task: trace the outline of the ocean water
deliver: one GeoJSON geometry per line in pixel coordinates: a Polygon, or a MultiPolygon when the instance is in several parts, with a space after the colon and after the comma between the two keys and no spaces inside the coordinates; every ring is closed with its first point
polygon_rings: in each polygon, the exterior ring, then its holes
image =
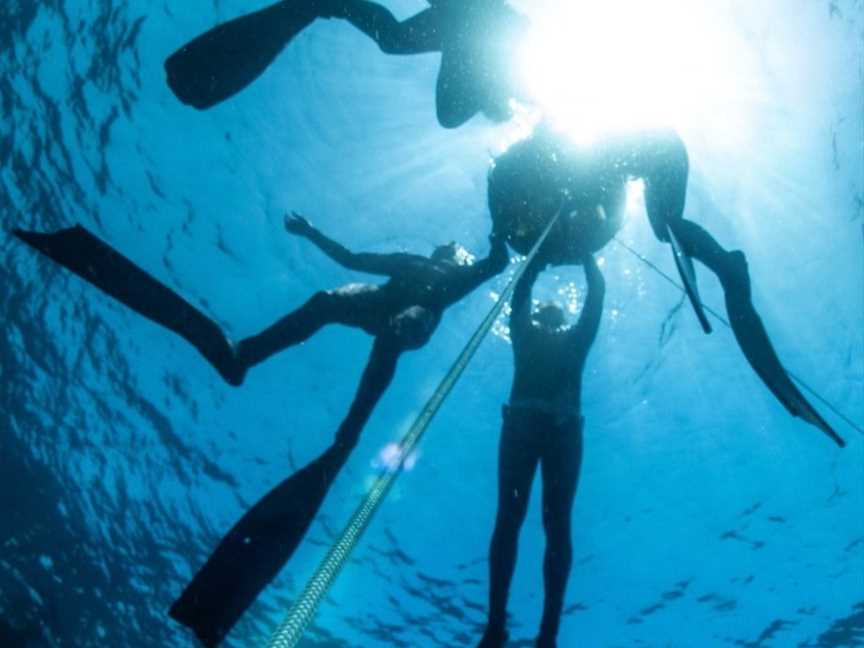
{"type": "MultiPolygon", "coordinates": [[[[193,646],[192,634],[169,619],[165,611],[229,526],[263,493],[327,446],[353,395],[371,340],[360,332],[333,326],[254,369],[242,388],[227,387],[190,346],[36,255],[8,234],[13,227],[50,230],[80,222],[215,318],[236,339],[252,334],[303,302],[312,292],[363,279],[282,230],[282,213],[295,209],[354,250],[426,252],[453,238],[483,256],[490,223],[485,203],[488,162],[514,131],[478,117],[458,130],[443,130],[435,121],[433,92],[439,56],[387,57],[363,36],[340,21],[318,21],[294,40],[262,78],[238,96],[204,113],[178,103],[166,87],[162,63],[179,45],[217,23],[255,8],[245,1],[6,0],[0,10],[0,173],[2,334],[0,349],[0,646],[193,646]]],[[[676,275],[669,250],[654,240],[637,199],[619,237],[644,258],[614,243],[601,253],[607,282],[605,317],[584,378],[585,456],[574,512],[574,560],[560,638],[560,646],[864,646],[864,437],[838,414],[864,426],[864,5],[858,0],[728,0],[712,4],[733,25],[748,72],[732,103],[748,107],[748,131],[733,138],[708,130],[683,132],[692,159],[687,216],[709,228],[725,246],[746,250],[754,283],[754,300],[786,365],[832,405],[816,404],[849,444],[844,451],[782,409],[748,367],[726,327],[704,336],[681,292],[659,274],[676,275]]],[[[429,431],[413,469],[403,475],[328,597],[303,645],[324,647],[469,646],[478,639],[485,619],[487,545],[494,520],[500,407],[509,390],[513,361],[502,323],[487,340],[429,431]]],[[[299,552],[233,632],[227,646],[262,645],[376,475],[376,457],[403,432],[513,273],[511,269],[450,309],[428,347],[402,357],[397,374],[299,552]]],[[[540,495],[536,491],[522,535],[511,600],[513,646],[531,646],[542,605],[540,495]]],[[[564,268],[545,274],[540,291],[579,303],[585,286],[579,269],[564,268]]],[[[713,276],[699,270],[704,301],[722,311],[722,294],[713,276]]],[[[387,3],[402,18],[426,6],[415,0],[387,3]]]]}

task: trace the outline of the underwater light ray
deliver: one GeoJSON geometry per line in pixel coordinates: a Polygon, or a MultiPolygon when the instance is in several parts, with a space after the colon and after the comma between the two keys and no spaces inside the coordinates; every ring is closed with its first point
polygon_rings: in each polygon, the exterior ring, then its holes
{"type": "Polygon", "coordinates": [[[701,3],[661,0],[647,4],[629,0],[609,0],[603,3],[569,2],[547,3],[531,12],[533,27],[514,58],[525,93],[557,128],[578,141],[588,142],[604,132],[670,126],[680,131],[748,136],[751,109],[759,100],[749,50],[728,17],[701,3]]]}

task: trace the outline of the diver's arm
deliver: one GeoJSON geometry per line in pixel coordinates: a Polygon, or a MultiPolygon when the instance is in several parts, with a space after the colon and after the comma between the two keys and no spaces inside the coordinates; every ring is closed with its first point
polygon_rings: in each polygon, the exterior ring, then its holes
{"type": "Polygon", "coordinates": [[[312,225],[302,216],[292,211],[292,215],[285,215],[284,224],[286,231],[293,234],[307,239],[333,260],[346,268],[357,271],[388,276],[406,272],[419,261],[426,263],[426,258],[403,253],[391,254],[355,253],[325,235],[312,225]]]}
{"type": "Polygon", "coordinates": [[[674,223],[683,218],[689,169],[689,160],[686,148],[679,135],[673,129],[664,129],[616,138],[610,142],[610,151],[616,166],[632,177],[641,178],[644,182],[644,196],[647,214],[654,233],[660,241],[668,242],[667,225],[674,227],[674,223]]]}
{"type": "Polygon", "coordinates": [[[511,339],[514,345],[518,345],[531,328],[531,307],[533,286],[544,264],[538,262],[535,258],[527,267],[517,283],[511,299],[511,310],[509,326],[511,339]]]}
{"type": "Polygon", "coordinates": [[[509,256],[506,244],[505,237],[493,231],[489,237],[490,251],[487,257],[469,266],[460,267],[455,271],[452,288],[449,292],[448,303],[455,303],[474,290],[489,279],[501,273],[506,267],[509,261],[509,256]]]}
{"type": "Polygon", "coordinates": [[[587,354],[587,350],[591,347],[596,337],[603,311],[603,304],[605,296],[605,281],[592,254],[587,254],[583,262],[588,288],[588,295],[577,323],[570,332],[571,337],[578,352],[587,354]]]}

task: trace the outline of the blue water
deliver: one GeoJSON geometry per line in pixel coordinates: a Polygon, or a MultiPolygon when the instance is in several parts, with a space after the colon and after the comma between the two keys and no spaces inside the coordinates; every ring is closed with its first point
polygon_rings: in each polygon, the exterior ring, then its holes
{"type": "MultiPolygon", "coordinates": [[[[215,24],[253,8],[240,0],[171,3],[101,0],[6,0],[0,10],[0,207],[4,228],[52,229],[81,222],[220,321],[235,339],[256,332],[319,290],[361,279],[281,230],[281,213],[294,208],[355,250],[429,252],[434,244],[457,239],[477,254],[486,253],[485,171],[505,129],[478,118],[456,132],[437,126],[432,99],[438,56],[387,57],[359,33],[338,22],[317,22],[293,42],[264,77],[236,98],[202,114],[178,103],[165,86],[162,62],[178,45],[215,24]]],[[[2,233],[2,341],[0,345],[0,637],[11,646],[192,646],[191,635],[166,617],[167,608],[225,531],[265,491],[327,446],[350,401],[371,342],[363,333],[332,327],[252,371],[242,389],[229,388],[185,343],[119,306],[2,233]]],[[[625,249],[612,243],[603,255],[608,288],[605,319],[585,373],[586,450],[574,512],[575,555],[560,646],[864,646],[864,437],[823,404],[818,406],[849,443],[842,452],[816,430],[788,416],[749,369],[725,326],[705,337],[679,291],[625,249]]],[[[754,299],[786,365],[858,425],[864,424],[864,71],[864,5],[858,0],[783,0],[741,11],[741,35],[759,66],[761,135],[741,150],[707,136],[688,141],[693,166],[687,212],[728,246],[746,249],[754,279],[754,299]],[[807,68],[789,69],[788,61],[809,60],[807,68]]],[[[308,646],[467,646],[477,639],[484,620],[487,546],[494,516],[499,408],[509,389],[512,360],[504,335],[490,336],[425,439],[416,467],[402,478],[318,615],[308,646]]],[[[398,373],[298,555],[233,632],[229,645],[252,645],[270,632],[368,486],[377,453],[404,430],[508,279],[507,272],[448,311],[430,345],[401,359],[398,373]]],[[[540,616],[542,538],[537,492],[523,532],[511,601],[513,646],[529,646],[540,616]]],[[[672,257],[653,237],[639,208],[620,236],[663,271],[674,275],[672,257]]],[[[581,271],[566,269],[546,275],[541,289],[551,294],[572,282],[581,295],[581,271]]],[[[702,271],[704,301],[723,310],[719,285],[702,271]]],[[[403,17],[424,6],[415,0],[387,3],[403,17]]]]}

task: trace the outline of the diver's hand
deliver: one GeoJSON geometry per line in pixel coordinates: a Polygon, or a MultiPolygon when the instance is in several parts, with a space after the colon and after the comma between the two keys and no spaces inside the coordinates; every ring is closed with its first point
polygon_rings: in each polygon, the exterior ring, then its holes
{"type": "Polygon", "coordinates": [[[496,272],[501,272],[507,265],[509,261],[509,255],[506,243],[506,236],[497,231],[493,230],[488,237],[490,246],[490,250],[489,257],[496,272]]]}
{"type": "Polygon", "coordinates": [[[307,219],[295,212],[292,212],[284,216],[284,226],[286,231],[294,235],[308,238],[311,235],[315,232],[315,228],[311,225],[307,219]]]}
{"type": "Polygon", "coordinates": [[[506,246],[507,239],[506,235],[494,230],[489,234],[488,239],[490,246],[490,250],[497,254],[507,253],[507,244],[506,246]]]}

